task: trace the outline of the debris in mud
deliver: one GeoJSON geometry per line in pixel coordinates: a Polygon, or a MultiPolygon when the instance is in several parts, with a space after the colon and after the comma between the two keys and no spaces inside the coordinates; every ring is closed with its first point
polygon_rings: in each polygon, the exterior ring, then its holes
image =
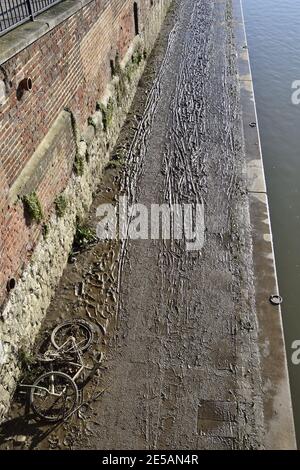
{"type": "Polygon", "coordinates": [[[275,305],[276,306],[280,305],[283,301],[283,298],[279,295],[271,295],[269,301],[270,299],[271,304],[275,305]]]}
{"type": "Polygon", "coordinates": [[[54,328],[50,336],[50,343],[44,352],[40,352],[34,357],[27,358],[23,353],[23,363],[25,363],[30,374],[24,375],[19,387],[20,391],[27,391],[30,405],[36,419],[55,423],[66,420],[82,407],[83,403],[78,404],[84,388],[84,384],[88,382],[86,376],[82,382],[83,374],[88,371],[90,375],[88,379],[98,370],[103,360],[103,354],[89,356],[94,360],[91,366],[83,355],[92,347],[94,336],[94,326],[86,321],[79,319],[70,321],[66,321],[54,328]]]}
{"type": "Polygon", "coordinates": [[[78,285],[75,286],[75,295],[78,296],[84,296],[85,294],[85,283],[84,281],[80,281],[78,285]]]}
{"type": "Polygon", "coordinates": [[[26,436],[24,435],[18,435],[20,436],[16,436],[14,439],[14,441],[18,444],[23,444],[26,440],[26,436]]]}

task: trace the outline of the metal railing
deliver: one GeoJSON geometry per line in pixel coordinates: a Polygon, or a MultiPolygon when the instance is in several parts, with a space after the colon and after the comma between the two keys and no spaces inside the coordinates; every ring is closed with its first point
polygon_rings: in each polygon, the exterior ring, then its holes
{"type": "Polygon", "coordinates": [[[35,16],[48,9],[52,6],[62,1],[63,0],[0,0],[0,36],[4,34],[19,25],[25,22],[30,20],[34,20],[35,16]]]}

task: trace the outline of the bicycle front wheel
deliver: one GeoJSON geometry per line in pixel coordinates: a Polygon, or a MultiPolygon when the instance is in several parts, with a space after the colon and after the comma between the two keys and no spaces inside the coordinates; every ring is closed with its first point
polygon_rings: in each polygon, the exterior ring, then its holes
{"type": "Polygon", "coordinates": [[[65,343],[67,348],[63,352],[73,352],[74,346],[68,346],[68,341],[72,336],[75,340],[76,346],[79,351],[83,352],[89,349],[92,343],[93,339],[93,329],[91,324],[84,320],[80,319],[75,319],[77,320],[66,321],[59,325],[52,331],[51,338],[52,345],[58,350],[62,348],[65,343]]]}
{"type": "Polygon", "coordinates": [[[48,421],[55,422],[62,420],[74,411],[78,401],[78,389],[76,384],[70,376],[62,372],[56,371],[45,373],[39,377],[33,385],[30,392],[30,404],[35,414],[40,418],[48,421]]]}

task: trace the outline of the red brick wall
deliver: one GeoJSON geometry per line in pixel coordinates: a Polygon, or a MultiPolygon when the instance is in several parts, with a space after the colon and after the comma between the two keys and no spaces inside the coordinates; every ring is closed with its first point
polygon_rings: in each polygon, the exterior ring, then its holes
{"type": "MultiPolygon", "coordinates": [[[[61,111],[66,107],[72,110],[80,126],[84,126],[88,117],[95,111],[95,105],[103,93],[107,84],[111,77],[110,60],[115,58],[116,50],[123,57],[134,36],[133,0],[94,0],[82,9],[1,66],[0,79],[5,78],[8,88],[7,99],[0,109],[0,254],[0,303],[3,301],[6,283],[9,278],[18,276],[34,247],[41,228],[35,224],[27,226],[25,222],[22,202],[9,204],[9,190],[49,130],[61,111]],[[26,92],[19,100],[16,92],[20,81],[26,77],[31,77],[33,82],[33,92],[26,92]]],[[[65,188],[71,171],[75,148],[67,136],[61,136],[53,163],[47,170],[39,186],[35,188],[40,198],[46,214],[51,210],[55,196],[65,188]]],[[[151,0],[138,0],[140,15],[140,29],[143,29],[143,21],[151,7],[151,0]]]]}

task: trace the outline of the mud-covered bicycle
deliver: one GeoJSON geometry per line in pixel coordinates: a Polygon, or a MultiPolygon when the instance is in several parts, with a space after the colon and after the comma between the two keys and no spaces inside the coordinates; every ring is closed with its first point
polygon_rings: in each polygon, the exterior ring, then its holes
{"type": "Polygon", "coordinates": [[[33,411],[40,419],[52,422],[56,422],[64,420],[71,416],[76,409],[79,399],[79,390],[77,381],[85,370],[92,371],[98,368],[104,358],[102,352],[94,362],[92,367],[88,365],[84,358],[84,354],[92,345],[94,333],[92,324],[84,320],[78,319],[71,321],[67,321],[57,326],[52,332],[50,337],[51,347],[45,352],[36,356],[37,361],[41,363],[46,367],[48,366],[50,370],[40,375],[33,384],[29,385],[24,383],[20,384],[21,389],[25,389],[29,390],[29,402],[33,411]],[[68,369],[68,373],[61,371],[63,367],[68,369]]]}

